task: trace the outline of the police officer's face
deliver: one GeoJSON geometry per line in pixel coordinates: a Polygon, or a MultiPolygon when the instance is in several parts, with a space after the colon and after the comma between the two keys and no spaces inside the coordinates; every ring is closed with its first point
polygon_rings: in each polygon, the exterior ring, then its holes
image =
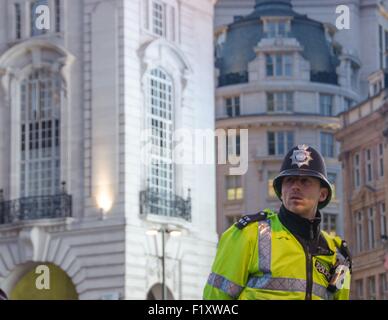
{"type": "Polygon", "coordinates": [[[321,187],[320,180],[312,177],[296,176],[286,176],[282,181],[282,201],[285,207],[292,212],[308,219],[313,219],[316,213],[318,202],[324,201],[328,195],[328,189],[321,187]]]}

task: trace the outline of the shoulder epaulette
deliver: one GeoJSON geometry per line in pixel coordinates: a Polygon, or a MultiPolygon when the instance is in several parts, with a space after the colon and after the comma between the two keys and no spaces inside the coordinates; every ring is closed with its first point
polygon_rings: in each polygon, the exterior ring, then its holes
{"type": "Polygon", "coordinates": [[[252,215],[246,215],[244,216],[237,222],[235,224],[236,227],[241,230],[249,224],[253,222],[266,220],[267,216],[267,213],[263,211],[261,211],[257,213],[252,215]]]}

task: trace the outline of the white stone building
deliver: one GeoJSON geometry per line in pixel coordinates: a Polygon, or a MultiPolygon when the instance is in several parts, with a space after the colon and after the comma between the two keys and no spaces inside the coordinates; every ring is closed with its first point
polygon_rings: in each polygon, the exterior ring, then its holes
{"type": "Polygon", "coordinates": [[[145,234],[148,229],[162,226],[183,231],[179,238],[167,237],[165,245],[165,265],[168,298],[177,299],[199,299],[209,271],[217,240],[215,227],[215,165],[171,165],[172,131],[180,128],[195,129],[214,129],[213,18],[214,0],[6,0],[0,2],[0,200],[0,286],[12,298],[44,297],[40,291],[24,293],[20,288],[33,288],[36,265],[46,264],[53,269],[52,290],[45,297],[54,298],[105,299],[133,299],[160,298],[162,278],[161,251],[161,232],[155,238],[145,234]],[[50,30],[41,30],[33,25],[38,15],[33,13],[39,4],[49,6],[50,30]],[[160,147],[158,154],[141,152],[146,143],[142,136],[145,130],[151,131],[152,142],[160,147]],[[70,287],[66,293],[57,287],[70,287]]]}

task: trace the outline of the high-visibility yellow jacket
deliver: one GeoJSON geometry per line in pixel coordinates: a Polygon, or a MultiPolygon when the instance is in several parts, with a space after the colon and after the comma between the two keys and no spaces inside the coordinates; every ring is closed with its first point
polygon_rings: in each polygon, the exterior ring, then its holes
{"type": "Polygon", "coordinates": [[[326,299],[345,300],[349,299],[350,282],[350,269],[345,270],[341,288],[334,293],[330,293],[327,289],[331,276],[330,272],[333,267],[346,261],[343,252],[339,250],[344,243],[340,238],[331,236],[324,231],[320,231],[319,242],[327,245],[318,246],[313,252],[281,223],[277,214],[266,208],[261,216],[250,219],[248,215],[224,232],[219,242],[216,257],[212,267],[212,271],[205,286],[203,295],[204,299],[223,300],[237,299],[246,300],[285,299],[289,300],[302,299],[326,299]]]}

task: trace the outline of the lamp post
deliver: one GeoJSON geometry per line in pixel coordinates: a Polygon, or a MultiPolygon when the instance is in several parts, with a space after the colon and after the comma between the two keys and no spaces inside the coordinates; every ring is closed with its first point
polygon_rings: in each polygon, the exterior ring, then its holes
{"type": "Polygon", "coordinates": [[[167,298],[167,293],[166,278],[165,273],[166,275],[166,268],[165,264],[166,258],[165,250],[166,242],[166,234],[168,234],[174,237],[176,236],[180,236],[181,235],[181,231],[176,229],[169,229],[166,225],[162,224],[160,228],[156,229],[150,229],[145,232],[149,235],[155,236],[156,235],[160,232],[161,233],[162,243],[162,254],[161,258],[162,270],[162,300],[166,300],[167,298]]]}

